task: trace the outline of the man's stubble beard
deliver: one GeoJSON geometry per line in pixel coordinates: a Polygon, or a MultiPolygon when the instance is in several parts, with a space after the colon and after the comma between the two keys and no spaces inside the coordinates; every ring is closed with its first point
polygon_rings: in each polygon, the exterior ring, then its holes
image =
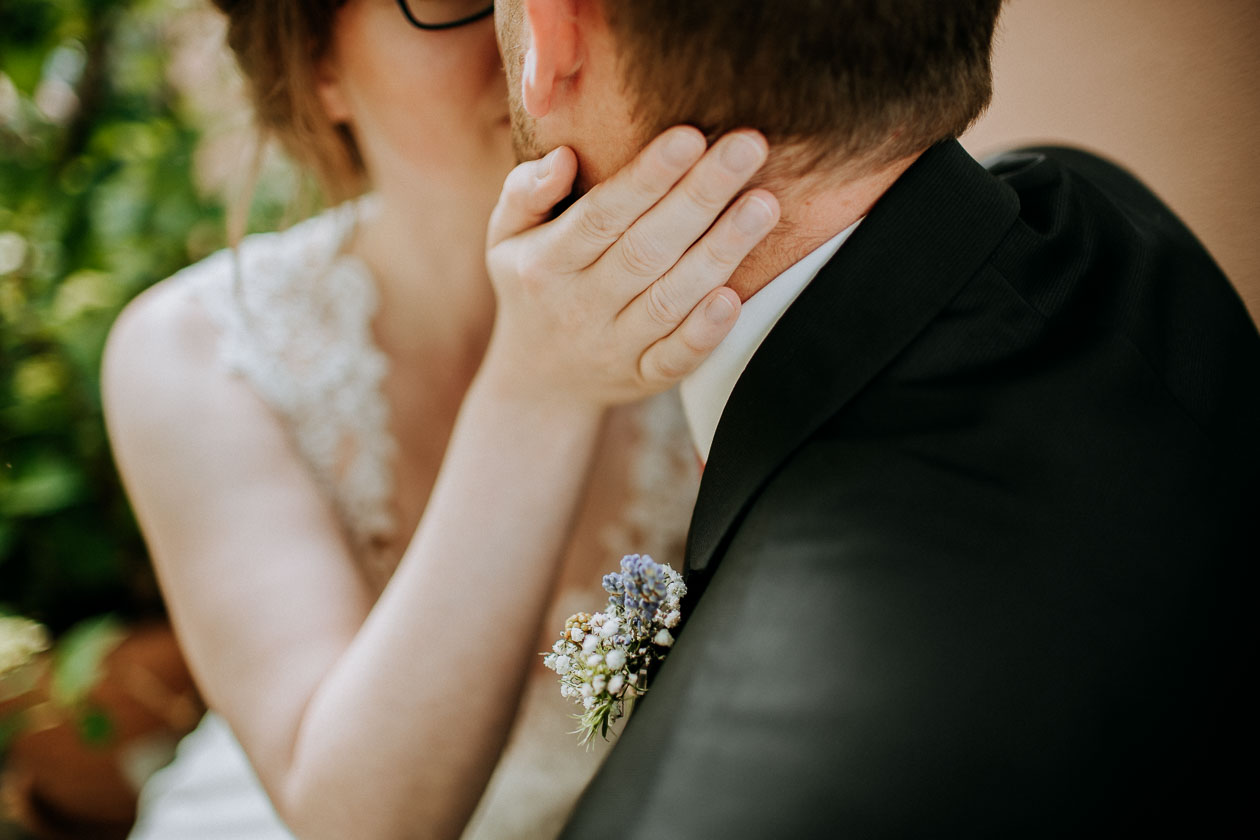
{"type": "Polygon", "coordinates": [[[521,163],[542,157],[545,152],[538,139],[536,126],[524,106],[521,87],[525,53],[523,34],[524,28],[524,15],[520,3],[505,3],[496,13],[497,33],[505,71],[510,112],[512,143],[517,162],[521,163]]]}
{"type": "Polygon", "coordinates": [[[523,107],[518,86],[512,86],[509,91],[510,116],[511,120],[511,137],[516,160],[520,163],[541,158],[546,152],[538,138],[536,127],[532,119],[523,107]]]}
{"type": "MultiPolygon", "coordinates": [[[[519,47],[513,42],[511,50],[504,48],[505,74],[507,78],[511,128],[511,138],[516,159],[518,163],[539,159],[552,149],[545,147],[538,136],[536,122],[524,107],[520,83],[523,65],[519,47]]],[[[570,194],[556,205],[552,212],[553,217],[560,214],[587,190],[582,185],[583,180],[579,172],[570,194]]]]}

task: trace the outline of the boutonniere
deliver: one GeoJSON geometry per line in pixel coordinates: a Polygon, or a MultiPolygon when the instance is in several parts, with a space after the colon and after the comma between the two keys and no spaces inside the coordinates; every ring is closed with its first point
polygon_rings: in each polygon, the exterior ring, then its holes
{"type": "Polygon", "coordinates": [[[564,633],[544,659],[545,666],[559,674],[562,695],[581,705],[584,711],[573,716],[580,722],[575,734],[587,745],[597,731],[605,739],[610,725],[625,714],[625,703],[647,692],[648,669],[653,661],[664,659],[674,640],[671,630],[680,622],[680,601],[687,591],[680,574],[666,564],[657,564],[650,556],[634,554],[621,559],[621,572],[605,575],[602,586],[611,594],[604,612],[575,614],[566,621],[564,633]]]}

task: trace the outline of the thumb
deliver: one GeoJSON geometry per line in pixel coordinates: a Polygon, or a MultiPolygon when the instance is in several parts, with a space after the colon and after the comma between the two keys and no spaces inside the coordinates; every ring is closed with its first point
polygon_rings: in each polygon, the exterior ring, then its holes
{"type": "Polygon", "coordinates": [[[546,221],[552,209],[571,191],[577,170],[576,156],[569,147],[560,146],[541,159],[520,164],[508,174],[498,201],[491,215],[487,235],[487,250],[507,239],[546,221]]]}

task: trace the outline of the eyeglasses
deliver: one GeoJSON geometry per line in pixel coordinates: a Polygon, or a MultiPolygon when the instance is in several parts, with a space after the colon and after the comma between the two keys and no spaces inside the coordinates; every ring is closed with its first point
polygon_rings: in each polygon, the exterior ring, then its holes
{"type": "Polygon", "coordinates": [[[398,4],[406,19],[415,27],[425,30],[439,30],[455,28],[480,20],[492,14],[494,10],[493,2],[487,4],[485,0],[398,0],[398,4]]]}

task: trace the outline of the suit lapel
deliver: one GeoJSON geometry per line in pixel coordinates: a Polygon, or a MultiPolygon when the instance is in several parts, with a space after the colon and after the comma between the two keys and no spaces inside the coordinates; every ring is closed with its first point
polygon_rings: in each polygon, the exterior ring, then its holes
{"type": "Polygon", "coordinates": [[[690,571],[708,571],[720,561],[719,546],[753,496],[784,460],[896,356],[940,312],[991,253],[1018,214],[1017,195],[978,165],[954,140],[930,148],[883,196],[862,224],[788,310],[763,342],[734,388],[718,426],[700,488],[688,538],[687,566],[690,571]]]}

